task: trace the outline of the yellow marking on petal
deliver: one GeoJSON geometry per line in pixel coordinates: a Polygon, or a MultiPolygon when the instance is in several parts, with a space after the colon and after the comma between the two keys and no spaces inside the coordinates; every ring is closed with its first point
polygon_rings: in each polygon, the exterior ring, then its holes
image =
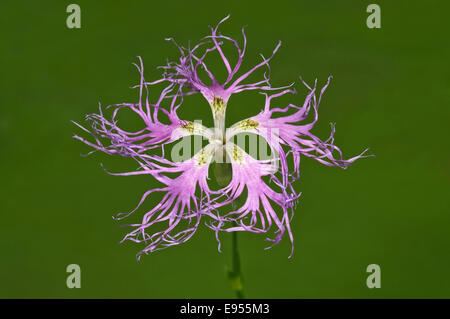
{"type": "Polygon", "coordinates": [[[203,147],[195,156],[196,163],[198,166],[202,166],[209,163],[211,159],[212,155],[212,154],[211,150],[204,148],[203,147]]]}
{"type": "Polygon", "coordinates": [[[196,134],[200,135],[205,134],[205,129],[201,124],[189,121],[187,121],[182,125],[180,127],[181,129],[188,132],[188,133],[193,135],[196,134]]]}
{"type": "Polygon", "coordinates": [[[237,162],[242,163],[244,160],[244,155],[241,149],[239,149],[239,147],[235,145],[233,145],[232,148],[232,154],[231,154],[234,161],[237,162]]]}
{"type": "Polygon", "coordinates": [[[205,156],[200,156],[202,157],[198,158],[197,164],[198,166],[202,166],[206,164],[207,162],[205,156]]]}
{"type": "Polygon", "coordinates": [[[195,129],[195,123],[189,121],[185,123],[186,124],[181,125],[181,128],[187,131],[192,134],[194,133],[195,129]]]}
{"type": "Polygon", "coordinates": [[[215,96],[211,104],[211,106],[215,114],[221,113],[225,110],[226,106],[226,105],[225,101],[222,98],[215,96]]]}
{"type": "Polygon", "coordinates": [[[251,119],[241,121],[238,125],[238,127],[243,130],[249,130],[256,129],[259,125],[259,123],[258,122],[251,119]]]}

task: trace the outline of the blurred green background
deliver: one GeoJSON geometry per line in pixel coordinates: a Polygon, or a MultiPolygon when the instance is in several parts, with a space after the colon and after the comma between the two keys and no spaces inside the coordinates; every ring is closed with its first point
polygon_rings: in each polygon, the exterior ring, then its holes
{"type": "MultiPolygon", "coordinates": [[[[39,298],[230,298],[234,296],[226,280],[225,267],[230,264],[230,235],[222,235],[223,253],[218,252],[214,234],[203,226],[188,243],[146,256],[138,264],[134,255],[143,247],[133,243],[117,244],[126,230],[110,217],[134,207],[143,192],[156,184],[147,176],[115,177],[105,174],[99,163],[117,172],[135,166],[126,159],[112,158],[104,154],[80,157],[90,149],[70,136],[81,133],[69,120],[83,122],[84,114],[96,112],[99,100],[103,105],[136,100],[137,92],[128,88],[138,82],[138,74],[131,64],[139,54],[144,60],[147,78],[154,79],[160,74],[155,67],[177,57],[177,49],[163,38],[173,36],[179,43],[196,42],[209,32],[208,28],[230,12],[231,20],[223,25],[222,32],[239,38],[241,26],[247,25],[248,49],[244,69],[259,61],[258,53],[269,54],[279,39],[283,45],[271,64],[273,85],[282,85],[297,80],[300,75],[310,83],[317,77],[322,85],[331,73],[334,77],[321,105],[319,122],[314,131],[320,138],[328,137],[330,121],[337,124],[336,142],[349,158],[368,146],[376,157],[358,161],[346,171],[321,165],[312,159],[302,160],[302,178],[296,186],[303,194],[292,225],[295,238],[295,254],[289,260],[290,244],[287,237],[277,246],[266,252],[264,236],[240,234],[240,248],[247,298],[450,298],[450,232],[449,198],[450,170],[448,132],[450,88],[448,25],[448,1],[376,1],[381,7],[381,29],[367,29],[367,1],[76,1],[81,7],[82,29],[67,29],[66,22],[68,1],[4,1],[0,4],[2,43],[1,57],[0,132],[1,152],[0,297],[39,298]],[[66,288],[66,265],[79,263],[82,273],[82,289],[66,288]],[[365,268],[370,264],[381,265],[381,289],[367,289],[365,268]]],[[[263,97],[255,93],[231,97],[227,116],[228,124],[260,112],[263,97]]],[[[188,119],[209,119],[209,107],[198,95],[187,99],[180,115],[188,119]]],[[[297,84],[300,94],[289,101],[300,103],[305,91],[297,84]]]]}

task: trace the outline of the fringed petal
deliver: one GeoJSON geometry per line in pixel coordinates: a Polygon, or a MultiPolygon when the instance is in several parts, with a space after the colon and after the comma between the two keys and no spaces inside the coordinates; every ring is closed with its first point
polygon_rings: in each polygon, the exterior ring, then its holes
{"type": "MultiPolygon", "coordinates": [[[[120,213],[114,218],[121,219],[129,216],[139,209],[148,197],[157,192],[164,194],[162,200],[154,207],[145,213],[141,223],[127,225],[135,228],[123,237],[122,242],[128,240],[138,243],[143,243],[147,246],[138,254],[138,260],[141,255],[186,242],[193,236],[198,227],[203,215],[211,215],[215,205],[212,197],[213,193],[210,189],[207,182],[208,176],[208,168],[214,153],[214,146],[208,145],[187,161],[176,163],[171,163],[167,161],[149,167],[145,166],[141,173],[151,175],[165,186],[149,190],[143,195],[136,208],[127,213],[120,213]],[[158,224],[165,224],[164,230],[149,232],[158,224]],[[170,177],[166,175],[178,174],[178,177],[170,177]]],[[[120,175],[134,175],[136,172],[120,173],[120,175]]]]}
{"type": "Polygon", "coordinates": [[[111,105],[106,108],[112,110],[111,114],[108,118],[104,113],[101,106],[99,104],[99,113],[86,115],[86,117],[90,130],[77,123],[73,122],[84,131],[91,135],[94,141],[89,141],[77,134],[73,137],[81,141],[97,150],[110,154],[117,154],[128,157],[134,157],[144,153],[150,150],[161,149],[164,151],[164,146],[186,136],[195,135],[199,135],[209,140],[213,135],[213,131],[209,129],[197,122],[181,120],[177,114],[177,110],[183,102],[183,97],[181,93],[182,87],[172,83],[163,89],[158,99],[154,103],[150,103],[148,95],[149,85],[145,81],[143,74],[144,70],[142,61],[139,57],[140,62],[140,66],[136,65],[140,75],[140,84],[134,87],[139,89],[139,99],[137,103],[123,103],[111,105]],[[121,129],[118,125],[118,118],[119,110],[128,109],[135,113],[142,121],[142,127],[139,131],[131,132],[121,129]],[[171,98],[167,109],[162,106],[163,102],[168,95],[174,93],[171,98]],[[166,124],[160,121],[161,116],[165,117],[169,124],[166,124]]]}
{"type": "Polygon", "coordinates": [[[281,41],[277,44],[269,58],[265,58],[262,54],[262,61],[239,76],[238,75],[240,69],[246,52],[247,42],[244,27],[242,30],[243,44],[241,45],[234,39],[228,36],[221,34],[218,30],[220,25],[230,17],[228,15],[220,21],[216,27],[211,27],[211,35],[205,36],[204,41],[191,48],[186,48],[179,45],[171,38],[165,39],[173,42],[177,47],[180,53],[180,57],[178,62],[169,62],[160,68],[164,70],[163,79],[171,83],[183,84],[188,90],[185,94],[201,93],[211,105],[215,98],[220,98],[226,104],[230,96],[235,93],[250,90],[260,90],[267,91],[281,89],[279,88],[273,88],[270,83],[270,68],[269,63],[281,45],[281,41]],[[227,71],[227,78],[223,83],[219,83],[205,63],[205,59],[209,53],[215,51],[217,51],[227,71]],[[238,58],[236,63],[232,65],[224,52],[222,47],[226,42],[231,43],[234,47],[237,53],[238,58]],[[263,76],[262,80],[252,83],[242,83],[252,74],[263,67],[267,67],[267,71],[263,76]],[[205,71],[211,84],[204,83],[199,74],[200,69],[205,71]]]}
{"type": "Polygon", "coordinates": [[[267,160],[256,160],[237,145],[230,142],[225,146],[232,165],[232,182],[221,191],[227,194],[233,201],[237,201],[240,196],[246,191],[246,198],[244,204],[240,207],[232,210],[219,218],[213,223],[208,226],[216,232],[248,231],[254,233],[268,233],[272,226],[275,226],[277,235],[273,238],[266,238],[273,243],[269,248],[280,242],[285,232],[287,231],[292,245],[292,253],[293,251],[293,237],[290,225],[290,220],[289,213],[293,214],[294,201],[300,196],[295,193],[288,193],[286,189],[283,189],[281,183],[275,175],[278,170],[277,159],[267,160]],[[262,178],[265,176],[269,176],[273,186],[280,189],[280,192],[274,191],[262,178]],[[281,218],[277,213],[273,205],[274,203],[281,212],[281,218]]]}
{"type": "Polygon", "coordinates": [[[333,124],[330,136],[327,140],[322,140],[313,134],[311,131],[318,119],[318,108],[323,94],[330,82],[331,78],[330,76],[327,82],[316,97],[317,83],[312,87],[303,82],[309,91],[306,97],[302,107],[291,104],[284,108],[275,108],[271,107],[272,99],[287,94],[295,94],[296,92],[290,89],[271,95],[266,95],[266,101],[263,111],[257,115],[248,119],[239,122],[235,124],[227,130],[227,139],[233,138],[236,134],[243,133],[255,133],[265,138],[271,147],[279,154],[282,166],[283,175],[292,177],[299,176],[300,162],[300,155],[310,157],[327,166],[336,166],[345,168],[358,159],[366,157],[365,153],[367,149],[360,154],[349,159],[344,159],[342,152],[334,143],[334,136],[335,130],[333,124]],[[287,158],[292,153],[294,164],[294,171],[288,173],[287,158]],[[299,123],[306,120],[311,110],[314,112],[314,119],[309,123],[303,124],[299,123]],[[285,114],[294,109],[292,114],[276,117],[275,115],[285,114]],[[285,147],[289,151],[284,151],[285,147]]]}

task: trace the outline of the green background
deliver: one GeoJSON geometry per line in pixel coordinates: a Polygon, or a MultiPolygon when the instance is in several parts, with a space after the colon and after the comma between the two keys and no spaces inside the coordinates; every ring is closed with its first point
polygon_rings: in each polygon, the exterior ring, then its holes
{"type": "MultiPolygon", "coordinates": [[[[172,35],[180,43],[195,42],[209,33],[209,28],[230,12],[231,20],[223,25],[222,32],[239,38],[241,26],[247,25],[248,49],[244,69],[259,61],[258,53],[269,54],[279,39],[283,45],[271,64],[273,85],[282,85],[297,80],[300,75],[310,83],[317,77],[322,85],[331,73],[334,77],[321,105],[319,122],[313,132],[323,138],[327,137],[330,122],[337,123],[336,143],[349,158],[368,146],[376,157],[358,161],[348,170],[326,167],[311,159],[302,160],[302,178],[296,186],[303,194],[292,225],[295,238],[295,256],[289,260],[290,244],[286,236],[278,246],[266,252],[264,236],[241,234],[239,241],[247,298],[433,298],[450,297],[450,239],[449,190],[450,178],[448,130],[450,73],[449,69],[448,10],[447,1],[376,1],[381,7],[381,29],[367,29],[366,22],[368,1],[76,1],[81,7],[82,29],[68,29],[65,22],[67,1],[3,1],[0,7],[2,48],[1,53],[0,136],[1,148],[0,297],[71,298],[232,298],[225,271],[230,262],[230,235],[222,235],[223,253],[218,252],[214,234],[203,225],[188,243],[146,256],[138,264],[134,255],[143,247],[136,244],[117,244],[125,232],[110,216],[133,208],[142,193],[157,184],[147,176],[115,177],[105,174],[99,164],[118,171],[135,166],[126,159],[110,157],[104,154],[80,157],[90,149],[70,136],[81,133],[69,120],[83,121],[84,114],[96,112],[99,100],[103,105],[136,100],[137,92],[128,88],[138,82],[138,74],[131,64],[139,54],[144,60],[147,78],[155,79],[159,74],[155,67],[177,57],[175,46],[163,40],[172,35]],[[82,289],[66,288],[66,265],[79,263],[82,273],[82,289]],[[367,289],[365,268],[370,264],[381,265],[381,289],[367,289]]],[[[255,93],[231,97],[227,115],[229,124],[257,113],[262,107],[262,97],[255,93]]],[[[180,114],[184,118],[210,120],[209,107],[198,95],[188,99],[180,114]]],[[[300,94],[290,101],[299,104],[305,91],[297,84],[300,94]]]]}

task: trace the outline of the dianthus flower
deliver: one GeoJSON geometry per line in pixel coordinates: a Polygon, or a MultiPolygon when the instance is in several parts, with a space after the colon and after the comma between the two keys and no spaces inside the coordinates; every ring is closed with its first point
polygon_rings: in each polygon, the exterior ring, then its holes
{"type": "Polygon", "coordinates": [[[317,81],[311,86],[302,81],[308,93],[302,105],[289,104],[284,107],[273,107],[273,100],[281,96],[296,93],[291,85],[275,88],[271,86],[269,63],[281,45],[278,43],[269,57],[245,71],[241,71],[247,43],[245,32],[242,28],[243,43],[239,44],[236,40],[218,32],[219,26],[226,20],[227,16],[196,46],[185,48],[175,43],[180,55],[178,61],[168,63],[161,67],[164,71],[161,78],[147,83],[144,77],[144,67],[141,57],[136,65],[140,75],[140,83],[134,87],[140,91],[137,103],[121,103],[108,106],[112,114],[107,118],[100,106],[99,114],[89,114],[86,118],[90,129],[77,125],[92,136],[91,141],[77,135],[73,136],[99,152],[133,158],[139,166],[135,171],[120,173],[109,173],[113,175],[150,175],[160,183],[160,187],[145,191],[136,208],[127,213],[120,213],[114,218],[122,219],[137,211],[147,199],[161,192],[162,199],[144,214],[140,223],[128,225],[134,228],[123,239],[145,244],[145,248],[138,253],[138,259],[144,254],[188,241],[194,234],[203,220],[214,231],[220,247],[219,233],[242,231],[267,234],[267,240],[273,242],[267,249],[280,242],[286,232],[290,240],[293,253],[293,233],[290,225],[300,193],[295,190],[293,183],[300,178],[300,156],[310,157],[325,165],[346,168],[357,159],[365,157],[364,152],[349,159],[344,159],[341,151],[334,143],[334,125],[329,136],[325,141],[310,132],[318,120],[318,108],[325,90],[330,83],[331,76],[322,88],[317,88],[317,81]],[[225,117],[230,95],[253,90],[264,94],[265,102],[259,114],[238,122],[228,128],[225,127],[225,117]],[[207,128],[197,121],[188,121],[179,118],[177,111],[186,97],[199,92],[207,101],[211,109],[214,121],[214,128],[207,128]],[[181,161],[169,160],[164,151],[165,146],[194,135],[207,140],[208,144],[191,157],[181,161]],[[270,158],[261,159],[246,151],[246,147],[235,142],[240,133],[253,134],[265,140],[270,147],[272,154],[270,158]],[[220,163],[223,159],[231,165],[230,180],[217,191],[209,186],[209,167],[214,162],[220,163]],[[124,130],[118,126],[119,111],[127,109],[135,113],[142,122],[137,131],[124,130]],[[226,70],[226,79],[220,84],[206,63],[206,58],[212,51],[217,53],[226,70]],[[233,65],[222,50],[227,42],[237,51],[237,62],[233,65]],[[268,70],[260,81],[248,82],[248,78],[263,67],[268,70]],[[165,86],[154,99],[150,99],[153,89],[160,85],[165,86]],[[200,72],[204,72],[207,81],[200,76],[200,72]]]}

